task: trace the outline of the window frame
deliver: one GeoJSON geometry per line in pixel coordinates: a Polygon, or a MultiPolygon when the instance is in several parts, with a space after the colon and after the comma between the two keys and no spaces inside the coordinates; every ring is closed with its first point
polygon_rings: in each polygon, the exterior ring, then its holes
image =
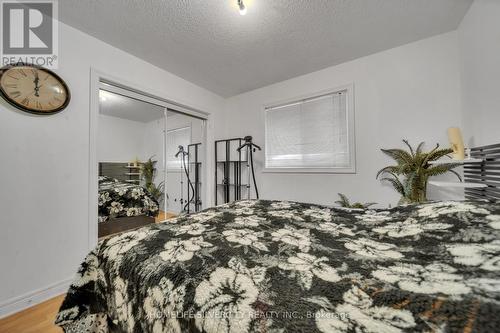
{"type": "Polygon", "coordinates": [[[266,104],[262,106],[262,117],[264,121],[264,140],[265,142],[263,150],[264,156],[264,166],[261,172],[268,173],[301,173],[324,174],[356,174],[356,153],[355,130],[355,124],[354,89],[354,84],[348,84],[342,86],[296,97],[276,102],[266,104]],[[268,149],[267,144],[268,127],[267,117],[268,111],[267,109],[283,105],[297,103],[307,99],[311,99],[323,96],[337,93],[342,91],[346,91],[347,97],[346,99],[347,103],[346,117],[347,121],[347,133],[349,156],[349,167],[330,167],[326,168],[322,167],[315,168],[293,167],[286,168],[280,167],[268,167],[266,153],[268,149]]]}

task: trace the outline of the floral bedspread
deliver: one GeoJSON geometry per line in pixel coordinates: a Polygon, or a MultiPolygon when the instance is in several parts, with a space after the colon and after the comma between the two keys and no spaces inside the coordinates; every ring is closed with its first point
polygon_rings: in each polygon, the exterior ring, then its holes
{"type": "Polygon", "coordinates": [[[104,222],[111,218],[115,218],[129,216],[137,216],[141,215],[154,216],[158,215],[159,209],[158,203],[154,198],[150,196],[148,192],[144,187],[134,184],[125,182],[112,178],[104,176],[99,176],[98,204],[98,222],[104,222]]]}
{"type": "Polygon", "coordinates": [[[445,202],[399,207],[387,210],[351,210],[298,203],[260,200],[235,202],[179,218],[170,223],[156,224],[101,241],[83,262],[56,319],[56,323],[69,332],[288,332],[494,332],[500,328],[500,203],[445,202]]]}

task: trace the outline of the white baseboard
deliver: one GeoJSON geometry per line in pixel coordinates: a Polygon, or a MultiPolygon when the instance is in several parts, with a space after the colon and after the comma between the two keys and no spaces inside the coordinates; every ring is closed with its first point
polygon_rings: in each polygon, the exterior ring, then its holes
{"type": "Polygon", "coordinates": [[[70,285],[74,278],[70,278],[56,283],[46,287],[27,293],[23,295],[12,298],[4,302],[0,303],[0,319],[35,305],[43,302],[47,300],[65,293],[68,289],[70,285]]]}

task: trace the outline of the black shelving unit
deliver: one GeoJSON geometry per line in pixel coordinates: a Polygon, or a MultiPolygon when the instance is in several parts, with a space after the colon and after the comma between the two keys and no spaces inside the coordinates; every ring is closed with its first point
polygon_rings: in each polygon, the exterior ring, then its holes
{"type": "Polygon", "coordinates": [[[215,159],[216,163],[215,170],[215,204],[223,203],[227,203],[233,200],[240,200],[242,197],[242,188],[249,190],[249,184],[242,184],[242,168],[247,164],[246,155],[242,152],[237,150],[244,142],[243,138],[233,138],[231,139],[219,140],[215,141],[215,159]]]}
{"type": "Polygon", "coordinates": [[[200,211],[202,206],[201,195],[201,171],[202,163],[200,160],[200,152],[201,143],[197,143],[188,145],[188,169],[189,177],[193,185],[194,191],[188,183],[188,188],[187,193],[188,201],[193,195],[193,199],[188,203],[187,208],[187,213],[200,211]]]}

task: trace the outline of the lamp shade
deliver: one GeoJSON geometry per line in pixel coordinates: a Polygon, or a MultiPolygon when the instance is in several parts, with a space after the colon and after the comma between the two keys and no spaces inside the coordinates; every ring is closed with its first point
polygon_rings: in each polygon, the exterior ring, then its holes
{"type": "Polygon", "coordinates": [[[453,159],[459,160],[463,160],[465,157],[465,149],[463,140],[461,132],[459,128],[455,127],[452,127],[447,130],[449,141],[453,150],[453,159]]]}

